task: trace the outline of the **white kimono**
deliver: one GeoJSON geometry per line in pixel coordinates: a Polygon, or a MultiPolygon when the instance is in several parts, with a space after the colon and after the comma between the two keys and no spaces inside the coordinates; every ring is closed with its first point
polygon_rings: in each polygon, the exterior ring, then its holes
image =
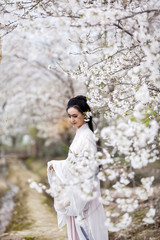
{"type": "Polygon", "coordinates": [[[103,206],[98,199],[100,196],[100,186],[99,181],[97,178],[98,165],[94,159],[97,150],[93,132],[89,129],[88,123],[85,123],[78,129],[71,145],[70,146],[68,156],[66,160],[52,160],[48,162],[47,173],[48,177],[48,181],[50,185],[51,194],[54,198],[54,207],[57,212],[58,226],[60,228],[67,224],[68,240],[108,240],[108,234],[105,224],[104,226],[105,218],[105,214],[103,206]],[[54,171],[49,169],[50,165],[53,165],[54,171]]]}

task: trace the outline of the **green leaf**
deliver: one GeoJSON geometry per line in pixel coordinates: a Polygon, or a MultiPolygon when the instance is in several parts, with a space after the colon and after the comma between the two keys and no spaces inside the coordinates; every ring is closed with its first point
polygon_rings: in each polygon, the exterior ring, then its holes
{"type": "Polygon", "coordinates": [[[150,121],[149,117],[145,122],[145,125],[148,126],[150,122],[150,121]]]}

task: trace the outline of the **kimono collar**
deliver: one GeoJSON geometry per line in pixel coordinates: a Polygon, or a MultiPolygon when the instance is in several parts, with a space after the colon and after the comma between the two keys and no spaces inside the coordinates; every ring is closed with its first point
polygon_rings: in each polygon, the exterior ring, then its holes
{"type": "Polygon", "coordinates": [[[76,134],[78,134],[85,129],[89,128],[88,123],[84,123],[81,127],[76,130],[76,134]]]}

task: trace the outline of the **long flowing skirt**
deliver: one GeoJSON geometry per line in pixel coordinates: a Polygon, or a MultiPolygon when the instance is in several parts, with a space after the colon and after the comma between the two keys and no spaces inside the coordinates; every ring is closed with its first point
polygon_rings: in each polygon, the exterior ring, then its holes
{"type": "MultiPolygon", "coordinates": [[[[100,192],[100,187],[97,183],[97,196],[93,199],[88,201],[83,200],[78,194],[74,185],[62,193],[56,198],[53,193],[54,201],[54,206],[57,213],[58,227],[60,228],[67,224],[68,240],[108,240],[108,233],[107,229],[105,225],[105,212],[102,203],[99,202],[100,192]]],[[[65,173],[67,167],[66,164],[66,160],[62,161],[57,161],[53,160],[48,163],[47,173],[48,175],[48,179],[51,189],[51,190],[57,187],[58,184],[57,179],[58,175],[58,181],[65,183],[66,180],[65,173]],[[54,168],[55,172],[48,170],[51,163],[54,168]]]]}

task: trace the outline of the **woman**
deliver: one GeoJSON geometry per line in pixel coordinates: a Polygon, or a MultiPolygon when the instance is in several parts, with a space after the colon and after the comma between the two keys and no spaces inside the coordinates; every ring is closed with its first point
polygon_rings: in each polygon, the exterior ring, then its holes
{"type": "Polygon", "coordinates": [[[57,212],[58,226],[60,228],[67,224],[68,240],[108,240],[108,233],[104,224],[105,220],[105,213],[102,204],[97,200],[100,196],[100,188],[99,181],[97,178],[98,166],[95,160],[95,156],[97,151],[96,144],[93,133],[92,118],[89,105],[87,103],[86,97],[82,96],[77,96],[69,100],[66,111],[67,111],[69,119],[72,125],[77,128],[76,134],[70,147],[67,159],[61,161],[51,160],[48,164],[47,171],[48,179],[51,189],[51,193],[54,198],[54,207],[57,212]]]}

